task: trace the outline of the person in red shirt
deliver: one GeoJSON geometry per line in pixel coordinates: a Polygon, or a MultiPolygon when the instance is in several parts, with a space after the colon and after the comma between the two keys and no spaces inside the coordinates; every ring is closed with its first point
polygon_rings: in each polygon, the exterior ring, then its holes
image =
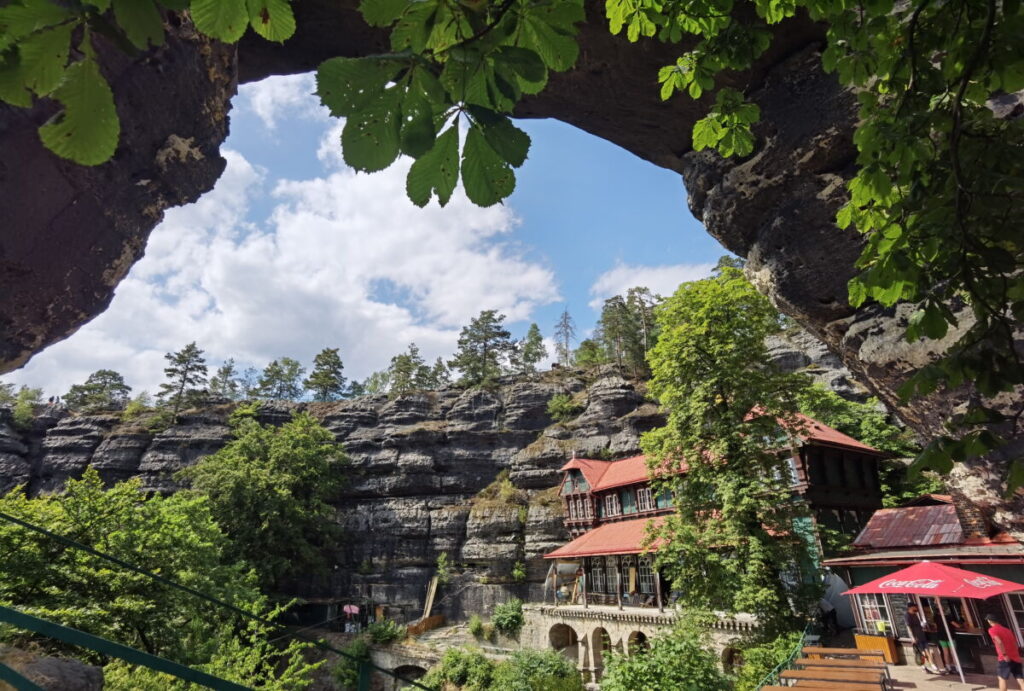
{"type": "Polygon", "coordinates": [[[1013,633],[1007,628],[993,615],[986,615],[985,619],[989,625],[988,633],[992,640],[997,653],[997,668],[998,682],[1000,691],[1006,691],[1008,680],[1012,677],[1016,679],[1020,689],[1024,690],[1024,668],[1018,647],[1013,633]]]}

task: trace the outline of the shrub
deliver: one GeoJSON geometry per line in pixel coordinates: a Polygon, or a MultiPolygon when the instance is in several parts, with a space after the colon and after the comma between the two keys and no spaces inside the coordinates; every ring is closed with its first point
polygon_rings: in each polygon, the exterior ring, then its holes
{"type": "Polygon", "coordinates": [[[480,616],[474,613],[469,619],[468,630],[474,637],[481,638],[484,632],[484,623],[480,616]]]}
{"type": "Polygon", "coordinates": [[[525,582],[527,575],[526,569],[524,563],[521,561],[517,561],[514,565],[511,574],[514,581],[519,582],[525,582]]]}
{"type": "Polygon", "coordinates": [[[443,552],[438,555],[436,563],[436,573],[438,581],[438,585],[445,585],[449,583],[451,579],[452,569],[452,565],[449,559],[447,552],[443,552]]]}
{"type": "Polygon", "coordinates": [[[15,426],[22,430],[29,430],[32,426],[34,419],[36,406],[40,405],[42,401],[42,390],[22,386],[16,396],[12,413],[13,419],[15,426]]]}
{"type": "Polygon", "coordinates": [[[139,417],[151,408],[151,402],[148,393],[144,391],[137,396],[129,401],[122,412],[121,417],[122,422],[128,422],[139,417]]]}
{"type": "Polygon", "coordinates": [[[499,632],[509,636],[516,636],[524,624],[524,616],[522,606],[523,602],[516,597],[506,602],[496,605],[493,613],[492,620],[495,627],[499,632]]]}
{"type": "Polygon", "coordinates": [[[332,673],[334,680],[342,689],[353,690],[357,688],[358,684],[359,661],[369,660],[370,655],[369,646],[365,638],[360,636],[341,649],[352,657],[341,656],[332,673]]]}
{"type": "Polygon", "coordinates": [[[546,691],[582,691],[583,687],[581,678],[574,664],[565,657],[553,651],[521,650],[512,654],[510,658],[498,664],[493,671],[491,691],[532,691],[537,688],[546,691]]]}
{"type": "Polygon", "coordinates": [[[510,480],[508,470],[504,469],[498,474],[493,482],[478,493],[472,500],[474,507],[481,506],[505,507],[510,506],[525,506],[527,499],[526,492],[516,487],[510,480]]]}
{"type": "Polygon", "coordinates": [[[389,619],[384,619],[370,624],[367,628],[367,633],[373,643],[383,645],[406,638],[407,633],[407,627],[398,624],[394,621],[389,619]]]}
{"type": "Polygon", "coordinates": [[[786,660],[802,639],[800,633],[792,632],[781,635],[772,641],[760,645],[744,649],[742,653],[742,664],[739,669],[735,684],[735,691],[755,691],[763,679],[770,672],[779,664],[786,660]]]}
{"type": "Polygon", "coordinates": [[[369,558],[364,558],[360,563],[357,568],[357,573],[361,575],[368,575],[372,573],[373,569],[372,563],[369,558]]]}
{"type": "Polygon", "coordinates": [[[496,631],[495,627],[493,623],[488,622],[483,624],[482,632],[483,638],[491,642],[494,642],[496,637],[496,631]]]}
{"type": "Polygon", "coordinates": [[[568,394],[556,394],[547,402],[547,412],[555,422],[565,422],[577,416],[583,411],[583,407],[574,401],[572,396],[568,394]]]}
{"type": "Polygon", "coordinates": [[[453,684],[460,687],[465,691],[483,691],[491,688],[491,682],[495,664],[476,648],[449,648],[444,654],[439,664],[432,668],[420,681],[424,685],[441,690],[446,684],[453,684]]]}

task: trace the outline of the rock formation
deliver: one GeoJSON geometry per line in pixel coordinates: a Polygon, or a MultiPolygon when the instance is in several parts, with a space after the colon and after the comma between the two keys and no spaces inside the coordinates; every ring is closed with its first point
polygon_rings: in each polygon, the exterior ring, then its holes
{"type": "MultiPolygon", "coordinates": [[[[934,344],[907,344],[899,340],[905,309],[849,308],[844,296],[862,238],[834,227],[833,215],[844,195],[842,184],[854,171],[854,98],[819,67],[823,28],[800,15],[779,25],[770,48],[749,71],[726,74],[719,82],[746,91],[762,110],[755,154],[740,161],[691,151],[690,129],[709,103],[678,97],[662,103],[654,81],[658,68],[673,61],[686,48],[649,41],[633,44],[609,34],[597,3],[589,3],[589,20],[580,29],[581,56],[575,70],[553,76],[546,91],[521,103],[517,116],[558,118],[618,144],[650,162],[682,174],[692,211],[727,248],[745,258],[755,283],[782,310],[823,341],[864,385],[926,438],[939,433],[950,414],[970,400],[971,390],[945,391],[905,403],[895,393],[908,376],[929,360],[934,344]]],[[[224,166],[216,151],[227,132],[226,115],[235,82],[313,69],[324,57],[378,53],[386,46],[384,35],[365,26],[355,9],[357,1],[303,0],[297,4],[297,35],[280,47],[250,36],[233,48],[198,38],[185,21],[171,21],[169,43],[136,62],[107,51],[103,67],[112,80],[124,129],[121,146],[112,162],[88,170],[58,160],[40,147],[34,129],[51,113],[46,102],[27,112],[0,104],[0,218],[5,220],[0,252],[0,371],[9,370],[102,311],[118,282],[141,255],[148,235],[166,207],[190,201],[211,187],[224,166]]],[[[958,468],[953,480],[1015,535],[1024,539],[1024,499],[1003,500],[1001,484],[1007,460],[1024,451],[1024,438],[1017,438],[993,457],[958,468]]]]}
{"type": "MultiPolygon", "coordinates": [[[[572,454],[618,457],[637,453],[639,434],[665,422],[655,407],[631,383],[608,370],[595,380],[578,371],[557,370],[525,380],[510,381],[491,391],[449,389],[388,399],[380,395],[333,403],[266,403],[261,409],[260,420],[279,424],[298,408],[307,409],[342,441],[351,459],[350,481],[336,503],[338,519],[347,537],[327,580],[294,584],[297,592],[316,597],[368,597],[415,614],[422,610],[425,588],[443,552],[453,564],[453,582],[439,593],[437,609],[455,617],[489,608],[492,603],[507,599],[509,590],[520,593],[542,580],[547,568],[539,557],[568,540],[562,524],[562,505],[553,489],[562,477],[558,470],[572,454]],[[584,409],[576,419],[555,425],[545,410],[549,399],[556,393],[572,393],[584,409]],[[476,496],[505,470],[517,492],[512,500],[483,501],[476,496]],[[511,574],[516,561],[527,565],[528,582],[517,583],[511,574]]],[[[182,415],[177,425],[154,432],[135,422],[122,422],[117,415],[73,415],[64,410],[46,409],[29,431],[16,429],[7,410],[0,409],[0,492],[24,483],[32,494],[56,491],[91,464],[108,483],[138,475],[147,491],[170,492],[180,487],[173,474],[223,446],[230,438],[226,421],[230,405],[182,415]]]]}

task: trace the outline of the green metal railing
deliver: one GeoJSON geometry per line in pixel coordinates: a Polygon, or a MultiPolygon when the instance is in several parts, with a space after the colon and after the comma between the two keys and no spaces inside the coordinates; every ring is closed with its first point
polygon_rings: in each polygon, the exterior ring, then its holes
{"type": "Polygon", "coordinates": [[[780,679],[779,675],[784,671],[791,669],[794,661],[800,656],[805,640],[811,629],[811,624],[808,624],[803,631],[797,644],[786,659],[778,664],[762,679],[757,688],[761,689],[766,686],[778,684],[780,679]]]}
{"type": "MultiPolygon", "coordinates": [[[[220,691],[249,691],[249,687],[215,677],[183,665],[74,629],[29,615],[7,607],[0,606],[0,621],[44,636],[89,649],[220,691]]],[[[277,629],[283,628],[276,623],[195,589],[83,544],[8,514],[0,512],[0,519],[45,536],[68,547],[85,552],[219,607],[249,619],[277,629]]],[[[300,632],[285,630],[281,637],[294,638],[307,642],[325,651],[332,652],[355,662],[358,667],[358,680],[357,691],[369,691],[372,674],[376,671],[412,686],[427,691],[435,690],[414,680],[402,677],[365,659],[358,658],[319,639],[307,636],[300,632]]],[[[0,664],[0,680],[10,684],[18,691],[42,691],[38,686],[7,666],[0,664]]]]}

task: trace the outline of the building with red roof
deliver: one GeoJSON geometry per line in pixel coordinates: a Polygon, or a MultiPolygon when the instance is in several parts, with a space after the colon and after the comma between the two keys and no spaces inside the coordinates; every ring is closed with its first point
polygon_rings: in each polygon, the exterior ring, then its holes
{"type": "MultiPolygon", "coordinates": [[[[545,555],[546,559],[575,563],[586,578],[576,578],[571,593],[562,592],[563,598],[599,604],[663,605],[666,586],[655,571],[652,554],[659,546],[653,532],[674,509],[670,490],[657,491],[650,482],[656,476],[687,472],[685,461],[652,467],[643,455],[612,461],[574,457],[561,468],[564,474],[560,490],[565,510],[565,523],[573,541],[545,555]]],[[[882,502],[878,463],[886,455],[812,418],[800,415],[791,435],[798,441],[791,448],[789,463],[793,491],[809,502],[818,523],[851,535],[859,531],[882,502]]]]}

